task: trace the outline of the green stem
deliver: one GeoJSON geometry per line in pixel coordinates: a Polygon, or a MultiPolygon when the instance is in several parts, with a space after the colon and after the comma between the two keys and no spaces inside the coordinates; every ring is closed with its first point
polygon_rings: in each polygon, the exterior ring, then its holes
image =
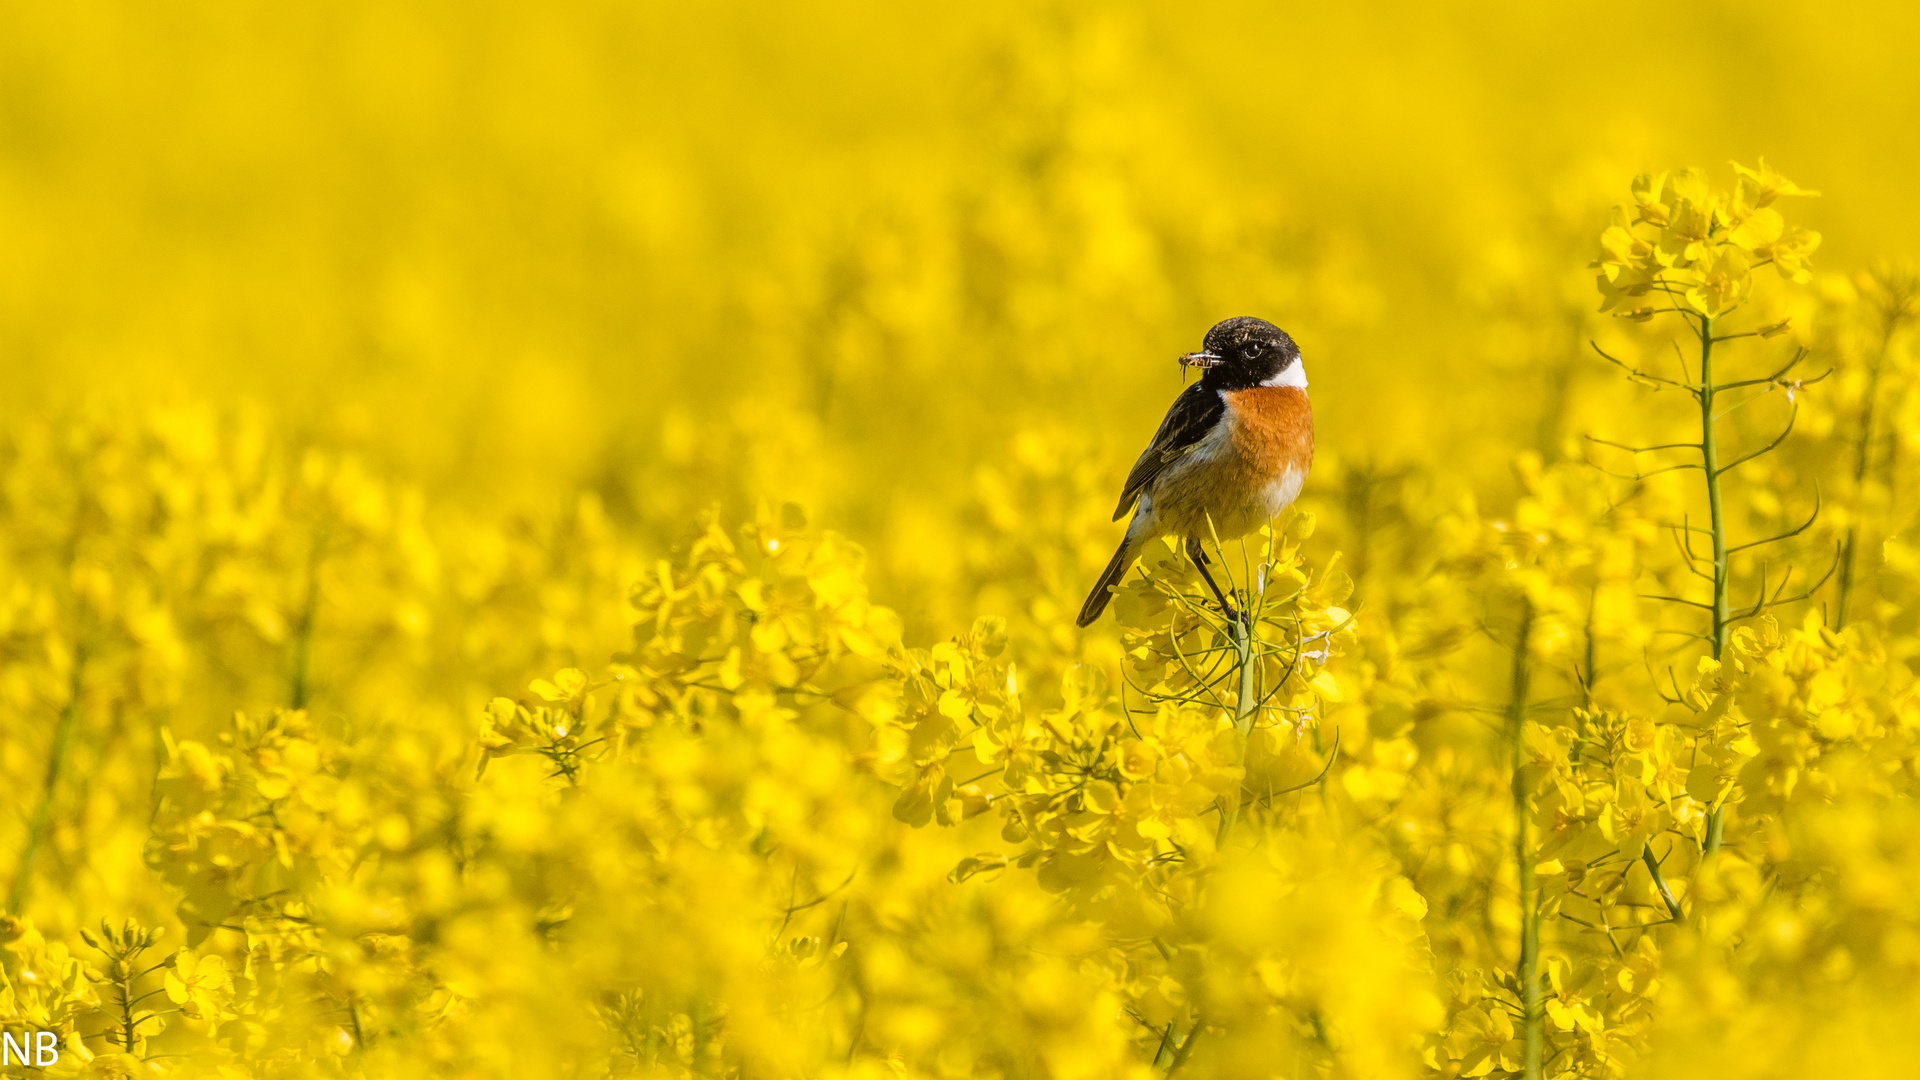
{"type": "Polygon", "coordinates": [[[311,641],[317,617],[320,570],[329,531],[323,526],[316,531],[309,558],[307,588],[300,614],[296,623],[290,678],[290,708],[305,709],[309,695],[309,670],[311,641]]]}
{"type": "Polygon", "coordinates": [[[1523,1076],[1528,1080],[1539,1080],[1541,1075],[1542,1017],[1538,975],[1539,933],[1538,892],[1529,826],[1531,817],[1524,774],[1525,754],[1524,734],[1531,675],[1529,641],[1534,614],[1530,600],[1523,596],[1512,664],[1512,694],[1509,712],[1512,757],[1511,788],[1515,818],[1515,854],[1518,870],[1521,928],[1518,970],[1518,989],[1523,1011],[1523,1076]]]}
{"type": "MultiPolygon", "coordinates": [[[[1896,324],[1890,319],[1883,333],[1882,344],[1870,366],[1857,441],[1854,477],[1857,520],[1858,502],[1871,459],[1871,443],[1878,389],[1885,360],[1896,324]]],[[[1854,579],[1857,525],[1849,523],[1842,548],[1837,600],[1834,613],[1833,628],[1837,630],[1844,626],[1854,579]]]]}
{"type": "Polygon", "coordinates": [[[1682,908],[1665,880],[1658,861],[1649,846],[1642,849],[1642,859],[1658,892],[1674,921],[1678,922],[1683,920],[1682,908]]]}
{"type": "Polygon", "coordinates": [[[1197,1012],[1193,1025],[1168,1067],[1166,1075],[1170,1077],[1186,1063],[1197,1040],[1205,1025],[1205,1015],[1197,1012]]]}
{"type": "MultiPolygon", "coordinates": [[[[1730,632],[1729,573],[1727,534],[1725,529],[1714,417],[1715,395],[1712,366],[1712,318],[1703,316],[1700,329],[1701,353],[1700,394],[1701,412],[1701,449],[1703,457],[1703,472],[1708,493],[1714,561],[1711,647],[1714,660],[1721,660],[1730,632]]],[[[1717,839],[1722,823],[1723,808],[1716,808],[1709,817],[1709,835],[1717,839]]]]}
{"type": "Polygon", "coordinates": [[[1250,617],[1238,622],[1235,636],[1238,664],[1239,688],[1236,709],[1235,726],[1242,736],[1249,736],[1258,701],[1255,683],[1256,670],[1253,661],[1253,642],[1250,617]]]}
{"type": "Polygon", "coordinates": [[[136,1029],[133,1017],[133,996],[130,969],[130,963],[123,961],[118,989],[123,1019],[123,1047],[128,1054],[133,1054],[136,1029]]]}
{"type": "Polygon", "coordinates": [[[1176,1051],[1178,1030],[1174,1022],[1169,1022],[1164,1032],[1152,1064],[1156,1068],[1164,1068],[1169,1066],[1176,1051]]]}
{"type": "Polygon", "coordinates": [[[1857,525],[1848,524],[1841,547],[1840,566],[1838,574],[1838,592],[1832,622],[1833,629],[1837,631],[1844,627],[1852,588],[1857,534],[1857,525]]]}
{"type": "Polygon", "coordinates": [[[1585,662],[1586,668],[1582,689],[1586,705],[1590,710],[1593,706],[1593,690],[1597,675],[1597,645],[1594,634],[1598,586],[1597,582],[1590,590],[1589,602],[1584,629],[1585,662]]]}
{"type": "MultiPolygon", "coordinates": [[[[1235,647],[1238,679],[1238,699],[1236,705],[1235,728],[1244,737],[1250,734],[1253,718],[1257,709],[1251,616],[1233,622],[1233,642],[1235,647]]],[[[1222,797],[1220,825],[1217,834],[1217,845],[1223,845],[1240,811],[1241,793],[1237,786],[1231,794],[1222,797]]]]}
{"type": "Polygon", "coordinates": [[[1727,644],[1730,627],[1729,574],[1728,548],[1720,480],[1714,413],[1716,399],[1712,366],[1712,317],[1702,317],[1700,326],[1701,366],[1699,399],[1701,407],[1701,447],[1709,504],[1713,552],[1712,656],[1720,660],[1727,644]]]}
{"type": "Polygon", "coordinates": [[[353,1031],[354,1044],[353,1049],[357,1054],[365,1049],[365,1040],[355,995],[350,993],[348,997],[348,1009],[353,1031]]]}
{"type": "Polygon", "coordinates": [[[57,720],[42,792],[30,825],[28,834],[8,896],[7,910],[12,916],[20,913],[26,898],[38,849],[44,842],[50,827],[54,797],[63,774],[68,750],[76,722],[81,694],[83,673],[87,658],[85,649],[76,649],[70,677],[69,696],[57,720]]]}

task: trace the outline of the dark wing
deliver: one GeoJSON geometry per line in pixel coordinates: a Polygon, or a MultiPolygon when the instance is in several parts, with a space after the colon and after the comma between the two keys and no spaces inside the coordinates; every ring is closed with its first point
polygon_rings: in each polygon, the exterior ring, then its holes
{"type": "Polygon", "coordinates": [[[1197,381],[1175,400],[1150,445],[1135,463],[1126,480],[1114,520],[1118,520],[1129,512],[1144,487],[1168,465],[1193,449],[1224,416],[1226,402],[1218,391],[1197,381]]]}

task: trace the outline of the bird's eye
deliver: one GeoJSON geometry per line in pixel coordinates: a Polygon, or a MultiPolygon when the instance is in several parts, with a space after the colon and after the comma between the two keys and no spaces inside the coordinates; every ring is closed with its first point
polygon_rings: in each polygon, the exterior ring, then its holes
{"type": "Polygon", "coordinates": [[[1246,355],[1250,358],[1258,358],[1264,350],[1265,346],[1259,342],[1250,342],[1244,348],[1246,355]]]}

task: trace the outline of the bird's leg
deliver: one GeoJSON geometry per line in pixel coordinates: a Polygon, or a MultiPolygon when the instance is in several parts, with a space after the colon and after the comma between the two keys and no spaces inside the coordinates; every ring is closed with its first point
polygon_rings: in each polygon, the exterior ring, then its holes
{"type": "Polygon", "coordinates": [[[1208,569],[1209,561],[1200,543],[1196,538],[1188,537],[1186,541],[1186,551],[1221,605],[1225,616],[1231,623],[1243,620],[1243,614],[1237,610],[1231,601],[1214,580],[1208,569]]]}

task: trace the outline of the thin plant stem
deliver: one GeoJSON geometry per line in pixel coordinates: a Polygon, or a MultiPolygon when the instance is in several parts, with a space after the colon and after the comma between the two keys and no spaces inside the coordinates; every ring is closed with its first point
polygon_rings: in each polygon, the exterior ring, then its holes
{"type": "Polygon", "coordinates": [[[1701,349],[1700,364],[1701,449],[1708,496],[1713,557],[1712,654],[1716,660],[1720,659],[1727,644],[1731,621],[1729,590],[1729,560],[1720,477],[1714,410],[1715,400],[1712,365],[1712,317],[1701,316],[1699,333],[1701,349]]]}
{"type": "MultiPolygon", "coordinates": [[[[1884,364],[1898,320],[1889,316],[1883,332],[1881,344],[1870,366],[1857,439],[1854,475],[1856,498],[1863,485],[1870,466],[1872,438],[1878,391],[1884,364]]],[[[1833,618],[1833,629],[1840,630],[1845,624],[1854,581],[1855,557],[1858,525],[1849,523],[1843,540],[1838,588],[1833,618]]]]}
{"type": "Polygon", "coordinates": [[[68,697],[57,719],[41,796],[36,807],[8,896],[7,913],[18,916],[26,900],[38,848],[43,844],[51,825],[53,803],[61,780],[78,714],[87,657],[84,647],[76,650],[70,676],[68,697]]]}
{"type": "Polygon", "coordinates": [[[349,992],[347,1003],[347,1007],[353,1031],[353,1048],[356,1053],[365,1049],[365,1038],[359,1012],[357,1008],[357,996],[349,992]]]}
{"type": "Polygon", "coordinates": [[[1542,1017],[1538,978],[1539,924],[1538,892],[1529,826],[1530,814],[1523,768],[1525,761],[1525,724],[1531,677],[1529,642],[1534,613],[1530,600],[1523,596],[1513,656],[1511,700],[1509,710],[1512,758],[1511,787],[1515,819],[1515,854],[1518,872],[1521,925],[1517,982],[1523,1014],[1523,1075],[1526,1080],[1539,1080],[1541,1075],[1542,1017]]]}
{"type": "Polygon", "coordinates": [[[324,525],[316,531],[309,556],[307,571],[307,587],[302,607],[296,623],[291,666],[289,695],[290,707],[294,709],[305,709],[310,695],[309,674],[311,644],[318,613],[321,565],[329,538],[329,530],[324,525]]]}
{"type": "Polygon", "coordinates": [[[1663,875],[1659,862],[1654,856],[1650,845],[1643,848],[1641,857],[1657,890],[1673,921],[1678,922],[1683,921],[1683,910],[1663,875]]]}
{"type": "Polygon", "coordinates": [[[1724,825],[1724,803],[1716,805],[1709,816],[1707,834],[1703,846],[1704,855],[1710,857],[1718,852],[1722,845],[1724,825]]]}
{"type": "MultiPolygon", "coordinates": [[[[1255,691],[1256,670],[1253,661],[1253,619],[1234,620],[1230,626],[1235,652],[1238,680],[1238,696],[1235,709],[1235,729],[1244,737],[1250,733],[1254,717],[1258,708],[1259,698],[1255,691]]],[[[1224,798],[1221,804],[1221,819],[1217,834],[1217,843],[1223,846],[1239,814],[1241,798],[1237,788],[1232,794],[1224,798]]]]}
{"type": "Polygon", "coordinates": [[[132,985],[133,979],[130,965],[123,961],[120,968],[116,989],[122,1014],[122,1037],[123,1049],[129,1054],[134,1054],[137,1026],[133,1011],[134,1001],[132,985]]]}
{"type": "Polygon", "coordinates": [[[1250,733],[1259,698],[1255,688],[1256,668],[1253,655],[1252,626],[1245,620],[1235,627],[1235,642],[1237,651],[1239,682],[1239,692],[1236,706],[1235,727],[1243,737],[1250,733]]]}
{"type": "Polygon", "coordinates": [[[1178,1030],[1175,1022],[1169,1022],[1164,1030],[1152,1064],[1156,1068],[1166,1068],[1171,1064],[1176,1051],[1178,1030]]]}
{"type": "Polygon", "coordinates": [[[1184,1065],[1190,1056],[1194,1044],[1203,1029],[1205,1022],[1205,1017],[1203,1013],[1197,1013],[1192,1027],[1180,1046],[1172,1061],[1168,1066],[1166,1075],[1170,1077],[1184,1065]]]}
{"type": "MultiPolygon", "coordinates": [[[[1729,595],[1729,569],[1727,535],[1724,518],[1714,412],[1715,390],[1712,368],[1712,316],[1702,316],[1700,323],[1701,352],[1699,393],[1702,421],[1700,448],[1703,456],[1703,474],[1707,488],[1710,513],[1710,530],[1713,549],[1713,593],[1711,650],[1714,660],[1721,659],[1729,638],[1731,619],[1729,595]]],[[[1717,840],[1723,825],[1724,805],[1715,807],[1710,816],[1709,835],[1717,840]]]]}

